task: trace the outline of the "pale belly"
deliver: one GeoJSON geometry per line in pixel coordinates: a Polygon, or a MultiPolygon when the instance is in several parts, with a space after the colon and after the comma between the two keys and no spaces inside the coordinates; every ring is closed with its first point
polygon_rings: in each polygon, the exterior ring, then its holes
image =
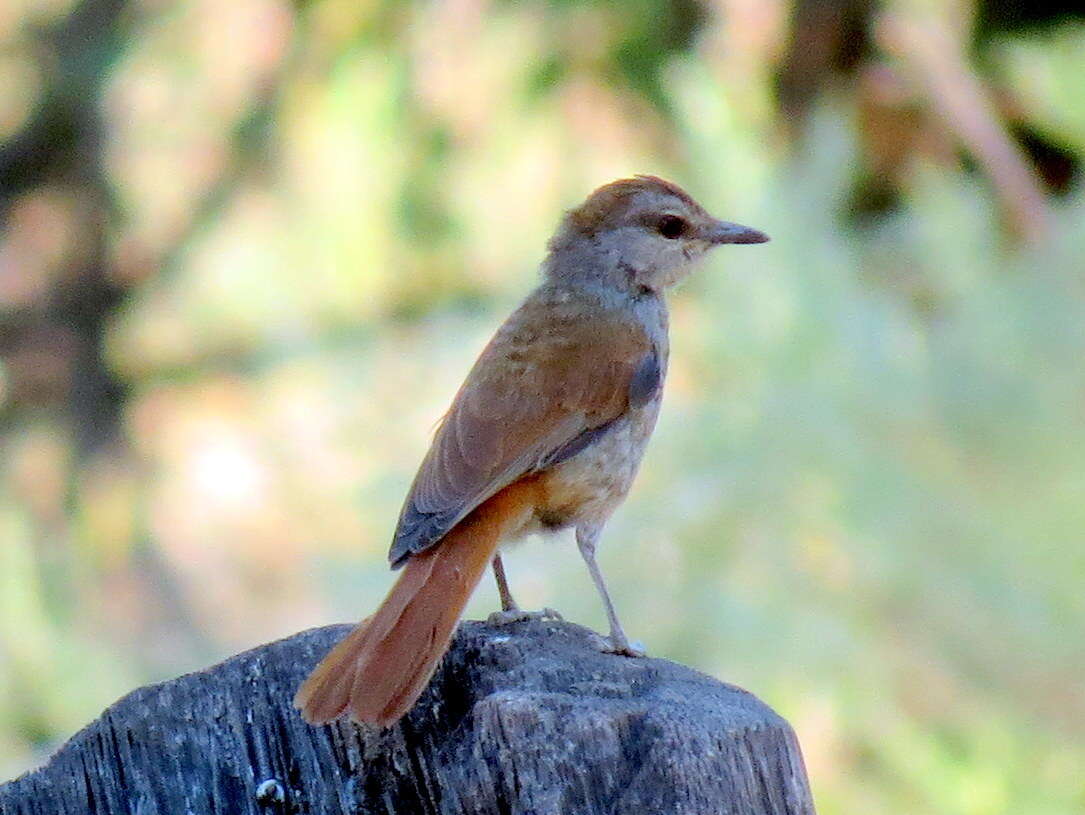
{"type": "Polygon", "coordinates": [[[546,472],[542,479],[542,495],[532,515],[512,538],[517,538],[532,532],[551,531],[578,526],[598,525],[603,524],[625,497],[631,487],[659,412],[661,400],[657,397],[618,420],[608,431],[583,451],[546,472]]]}

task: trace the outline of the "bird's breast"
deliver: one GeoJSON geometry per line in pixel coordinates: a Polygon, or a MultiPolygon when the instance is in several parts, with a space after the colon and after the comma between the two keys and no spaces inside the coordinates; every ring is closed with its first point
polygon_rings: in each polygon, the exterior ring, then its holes
{"type": "Polygon", "coordinates": [[[523,531],[553,530],[605,521],[627,494],[636,474],[659,411],[660,399],[658,395],[622,416],[588,447],[544,473],[542,483],[542,497],[536,508],[532,523],[523,531]]]}

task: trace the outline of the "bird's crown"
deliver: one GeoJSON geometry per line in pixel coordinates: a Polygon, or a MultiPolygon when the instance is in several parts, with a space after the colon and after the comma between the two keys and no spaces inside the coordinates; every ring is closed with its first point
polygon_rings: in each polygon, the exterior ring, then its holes
{"type": "Polygon", "coordinates": [[[631,178],[620,179],[601,186],[591,193],[584,203],[567,213],[567,224],[577,232],[586,235],[593,235],[602,229],[617,222],[639,194],[653,194],[661,198],[673,198],[699,213],[704,211],[697,202],[677,184],[655,176],[647,175],[637,175],[631,178]]]}

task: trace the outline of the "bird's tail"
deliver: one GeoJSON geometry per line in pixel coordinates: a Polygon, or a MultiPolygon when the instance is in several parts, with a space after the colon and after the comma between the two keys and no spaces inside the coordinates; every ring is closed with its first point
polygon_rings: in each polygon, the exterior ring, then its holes
{"type": "Polygon", "coordinates": [[[523,523],[534,504],[535,485],[531,479],[522,479],[488,499],[456,526],[432,549],[411,557],[384,602],[371,617],[361,623],[322,660],[299,689],[293,702],[310,724],[324,724],[348,712],[355,721],[389,727],[408,711],[423,691],[445,651],[464,608],[505,534],[523,523]]]}

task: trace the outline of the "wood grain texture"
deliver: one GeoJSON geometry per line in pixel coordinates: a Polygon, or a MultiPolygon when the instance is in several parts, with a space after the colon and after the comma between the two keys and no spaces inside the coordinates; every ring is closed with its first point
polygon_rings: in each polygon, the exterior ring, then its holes
{"type": "Polygon", "coordinates": [[[3,815],[132,814],[267,815],[271,813],[466,813],[481,815],[632,815],[657,814],[812,815],[814,810],[797,741],[787,723],[749,693],[663,659],[627,659],[597,652],[591,631],[566,623],[535,621],[498,627],[465,622],[419,704],[395,727],[382,732],[345,723],[316,728],[305,725],[289,702],[299,682],[349,626],[332,626],[308,631],[233,657],[218,666],[130,693],[67,743],[45,767],[0,787],[0,811],[3,815]]]}

